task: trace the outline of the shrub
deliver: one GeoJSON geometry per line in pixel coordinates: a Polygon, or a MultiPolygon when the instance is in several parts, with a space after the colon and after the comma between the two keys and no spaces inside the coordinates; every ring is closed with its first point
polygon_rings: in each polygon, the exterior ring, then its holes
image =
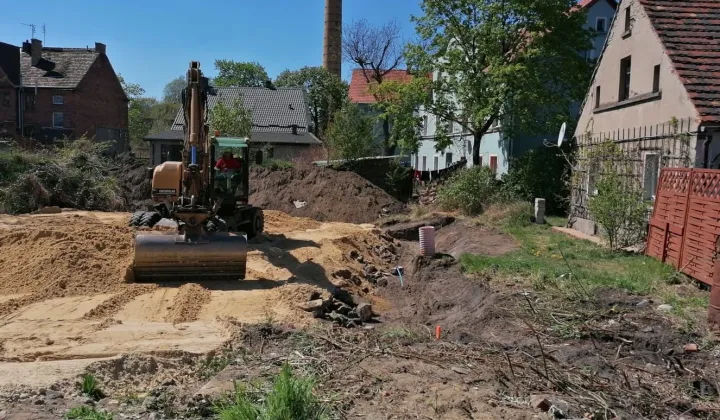
{"type": "Polygon", "coordinates": [[[466,214],[472,215],[481,213],[494,199],[498,191],[499,184],[490,168],[486,166],[474,166],[470,168],[460,170],[451,177],[439,188],[437,197],[440,205],[447,210],[458,210],[466,214]]]}
{"type": "Polygon", "coordinates": [[[589,198],[588,208],[594,219],[599,225],[606,238],[611,249],[615,250],[626,246],[633,245],[642,240],[645,233],[645,223],[646,205],[643,199],[641,190],[632,177],[632,164],[627,165],[623,159],[621,150],[610,140],[596,147],[589,159],[594,159],[600,163],[600,171],[594,184],[598,194],[589,198]]]}
{"type": "Polygon", "coordinates": [[[570,192],[568,178],[570,171],[570,166],[559,149],[548,147],[542,147],[538,149],[528,151],[512,161],[507,174],[503,175],[503,196],[529,202],[533,202],[535,198],[545,198],[546,208],[546,214],[555,215],[566,215],[568,208],[568,199],[570,192]]]}
{"type": "Polygon", "coordinates": [[[80,407],[75,407],[69,410],[65,417],[68,419],[87,420],[113,420],[114,416],[110,413],[99,412],[94,408],[86,406],[78,406],[80,407]]]}
{"type": "Polygon", "coordinates": [[[96,379],[93,375],[89,374],[85,374],[82,376],[82,380],[79,384],[82,393],[88,396],[97,400],[104,398],[105,395],[99,387],[99,385],[96,379]]]}
{"type": "Polygon", "coordinates": [[[410,176],[410,169],[401,165],[398,161],[394,160],[390,163],[386,176],[386,183],[388,191],[390,194],[397,198],[402,198],[406,193],[411,192],[412,186],[410,176]]]}
{"type": "Polygon", "coordinates": [[[339,111],[335,113],[334,118],[328,129],[327,135],[332,157],[342,159],[348,161],[353,161],[371,154],[373,149],[374,127],[374,119],[366,114],[355,104],[348,104],[339,111]]]}

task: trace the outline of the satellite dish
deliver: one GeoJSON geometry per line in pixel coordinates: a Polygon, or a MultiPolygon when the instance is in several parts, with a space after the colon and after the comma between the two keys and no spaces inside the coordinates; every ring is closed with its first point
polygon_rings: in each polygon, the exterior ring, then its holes
{"type": "Polygon", "coordinates": [[[563,123],[560,130],[558,137],[558,142],[557,144],[559,148],[565,138],[566,127],[566,123],[563,123]]]}

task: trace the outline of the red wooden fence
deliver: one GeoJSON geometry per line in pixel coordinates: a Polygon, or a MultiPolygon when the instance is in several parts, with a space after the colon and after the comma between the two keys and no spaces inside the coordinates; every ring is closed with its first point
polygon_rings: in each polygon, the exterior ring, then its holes
{"type": "Polygon", "coordinates": [[[694,278],[711,286],[714,269],[716,242],[720,233],[720,170],[673,168],[663,168],[661,172],[657,190],[655,204],[650,222],[646,254],[668,263],[694,278]]]}

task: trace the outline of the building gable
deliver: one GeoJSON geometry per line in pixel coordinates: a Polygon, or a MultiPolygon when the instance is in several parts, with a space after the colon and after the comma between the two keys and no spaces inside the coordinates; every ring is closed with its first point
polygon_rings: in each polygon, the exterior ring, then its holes
{"type": "Polygon", "coordinates": [[[593,75],[585,100],[581,108],[581,114],[575,133],[576,137],[589,133],[611,133],[618,129],[653,125],[665,123],[674,118],[697,118],[697,113],[683,84],[680,79],[664,46],[654,29],[651,21],[639,0],[630,0],[621,4],[611,24],[610,32],[593,75]],[[628,89],[620,88],[629,66],[629,82],[628,89]],[[626,13],[630,16],[629,26],[630,30],[626,30],[626,13]],[[659,69],[659,78],[657,84],[655,75],[659,69]]]}

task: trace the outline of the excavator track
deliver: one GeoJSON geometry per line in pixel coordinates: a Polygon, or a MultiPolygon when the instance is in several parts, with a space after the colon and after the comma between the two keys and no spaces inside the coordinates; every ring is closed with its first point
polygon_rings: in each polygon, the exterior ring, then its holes
{"type": "Polygon", "coordinates": [[[158,232],[137,234],[135,244],[134,267],[134,277],[136,282],[202,281],[215,280],[244,280],[246,271],[247,239],[242,235],[231,233],[214,233],[203,241],[193,243],[185,241],[183,237],[175,233],[169,234],[158,232]]]}

